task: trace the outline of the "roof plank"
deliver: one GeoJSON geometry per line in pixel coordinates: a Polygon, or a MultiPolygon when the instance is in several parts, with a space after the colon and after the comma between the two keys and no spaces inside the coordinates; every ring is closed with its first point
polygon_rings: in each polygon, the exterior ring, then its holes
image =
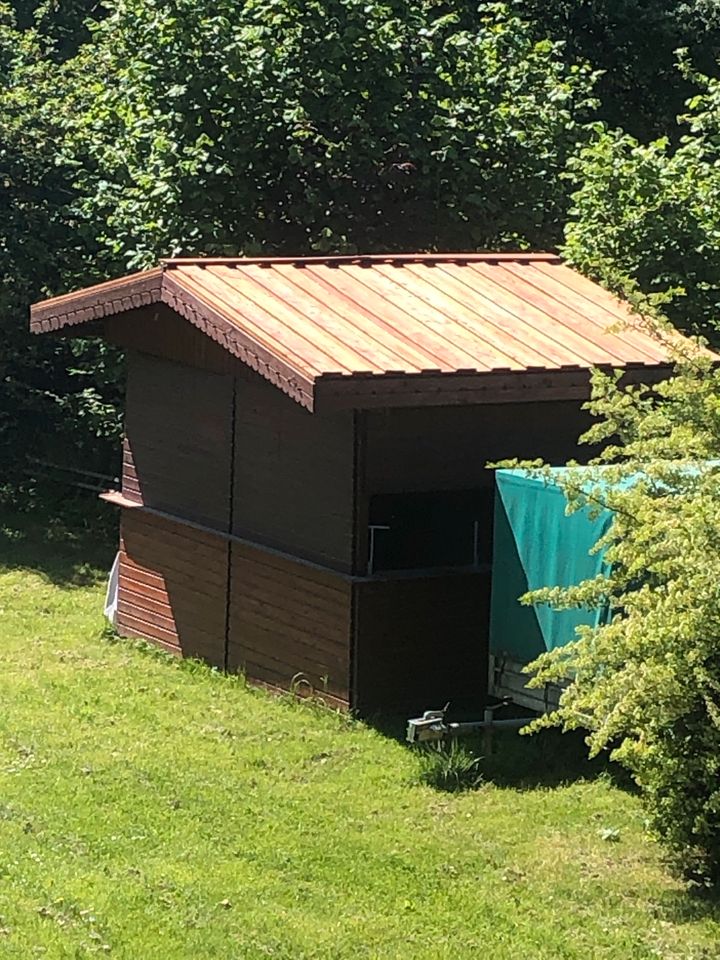
{"type": "MultiPolygon", "coordinates": [[[[568,267],[554,254],[494,253],[417,254],[413,253],[310,257],[196,258],[164,261],[160,267],[44,301],[31,307],[31,328],[36,334],[64,329],[163,301],[231,353],[308,409],[315,409],[316,393],[328,410],[334,397],[344,405],[475,403],[522,397],[576,397],[585,390],[591,366],[620,367],[649,382],[670,371],[671,347],[634,320],[628,305],[568,267]]],[[[669,338],[697,349],[678,334],[669,338]]]]}

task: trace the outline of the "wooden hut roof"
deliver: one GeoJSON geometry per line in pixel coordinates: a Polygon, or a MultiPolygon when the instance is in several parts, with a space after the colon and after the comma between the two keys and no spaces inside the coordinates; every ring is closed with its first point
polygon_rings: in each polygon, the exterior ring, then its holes
{"type": "Polygon", "coordinates": [[[570,269],[554,254],[446,254],[167,260],[159,267],[35,304],[30,313],[33,332],[58,330],[156,303],[165,303],[245,363],[307,408],[434,404],[584,396],[588,391],[588,369],[598,365],[634,370],[637,380],[668,372],[668,349],[638,325],[627,306],[596,284],[570,269]]]}

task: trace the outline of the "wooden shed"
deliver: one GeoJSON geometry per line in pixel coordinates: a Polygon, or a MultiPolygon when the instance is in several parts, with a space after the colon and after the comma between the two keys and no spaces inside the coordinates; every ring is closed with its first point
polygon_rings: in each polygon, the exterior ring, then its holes
{"type": "Polygon", "coordinates": [[[146,638],[182,655],[197,657],[275,688],[301,687],[358,712],[418,710],[446,702],[478,704],[487,689],[488,619],[494,480],[487,461],[516,456],[561,463],[578,454],[577,439],[588,424],[580,406],[589,393],[589,369],[594,365],[624,368],[629,379],[652,381],[668,374],[667,355],[653,338],[633,324],[623,304],[549,255],[459,254],[355,257],[168,260],[155,269],[40,303],[31,310],[33,332],[103,336],[127,351],[128,368],[122,490],[105,496],[121,508],[118,625],[121,634],[146,638]]]}

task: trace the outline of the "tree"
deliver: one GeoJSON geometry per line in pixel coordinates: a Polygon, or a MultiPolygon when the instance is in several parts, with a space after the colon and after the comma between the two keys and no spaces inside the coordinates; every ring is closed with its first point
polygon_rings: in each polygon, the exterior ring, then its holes
{"type": "Polygon", "coordinates": [[[88,41],[90,37],[89,24],[104,16],[104,5],[102,0],[14,0],[10,5],[20,31],[34,30],[43,48],[45,55],[56,61],[64,61],[74,55],[82,44],[88,41]]]}
{"type": "Polygon", "coordinates": [[[528,25],[505,4],[485,3],[473,30],[461,27],[461,14],[444,12],[431,0],[409,6],[396,0],[248,0],[115,0],[75,65],[84,82],[76,84],[71,113],[76,118],[65,157],[77,167],[78,209],[88,224],[100,227],[99,238],[107,252],[108,269],[145,266],[163,255],[197,252],[216,254],[407,249],[458,249],[551,246],[560,239],[567,195],[559,177],[591,111],[592,72],[583,65],[565,66],[558,44],[534,38],[528,25]]]}
{"type": "Polygon", "coordinates": [[[28,303],[77,280],[88,281],[93,275],[88,266],[93,245],[70,212],[74,196],[69,169],[57,163],[57,145],[62,142],[64,113],[58,90],[63,88],[62,68],[47,60],[45,43],[34,30],[19,31],[9,7],[0,3],[0,333],[2,340],[0,367],[0,471],[5,482],[25,466],[24,453],[29,450],[70,445],[84,450],[87,457],[103,464],[108,449],[94,443],[97,436],[118,431],[116,356],[98,344],[31,337],[28,331],[28,303]]]}
{"type": "Polygon", "coordinates": [[[89,453],[106,462],[110,447],[93,439],[118,433],[120,385],[117,354],[95,341],[31,339],[26,332],[28,302],[155,262],[159,256],[180,252],[209,253],[544,246],[560,239],[567,194],[559,176],[592,108],[590,69],[564,65],[557,44],[534,38],[525,23],[504,4],[484,4],[481,16],[455,13],[427,0],[409,9],[397,0],[367,4],[358,0],[218,0],[113,0],[105,5],[88,0],[19,0],[0,6],[0,209],[2,376],[0,434],[5,464],[22,464],[22,449],[35,446],[40,436],[77,451],[83,437],[92,438],[89,453]]]}
{"type": "Polygon", "coordinates": [[[720,261],[716,255],[720,240],[720,80],[693,74],[686,63],[682,67],[686,76],[692,78],[699,92],[688,103],[688,113],[683,119],[685,134],[674,148],[666,137],[644,146],[630,136],[598,127],[596,135],[570,162],[570,177],[576,189],[566,231],[565,257],[582,271],[606,281],[610,264],[616,275],[632,277],[647,294],[666,294],[664,311],[675,326],[703,334],[717,343],[720,300],[720,261]]]}
{"type": "Polygon", "coordinates": [[[589,62],[602,73],[596,88],[601,104],[600,115],[611,128],[620,128],[642,141],[676,133],[676,116],[683,111],[685,100],[693,94],[691,80],[674,69],[675,51],[685,47],[699,70],[713,72],[720,49],[720,7],[715,0],[575,0],[526,0],[523,15],[532,21],[539,37],[551,36],[564,42],[567,62],[589,62]]]}
{"type": "Polygon", "coordinates": [[[606,445],[587,478],[564,481],[570,512],[586,505],[611,508],[615,519],[602,544],[611,571],[576,587],[546,589],[527,595],[526,602],[549,603],[558,608],[605,605],[613,612],[610,622],[597,628],[580,628],[578,641],[541,656],[529,669],[535,672],[534,685],[571,679],[556,712],[537,721],[535,728],[553,725],[586,730],[592,755],[606,749],[632,773],[640,787],[654,827],[688,877],[706,882],[720,882],[720,464],[720,372],[705,357],[690,354],[679,359],[675,376],[656,387],[621,388],[616,376],[596,373],[590,409],[598,419],[585,439],[606,445]]]}

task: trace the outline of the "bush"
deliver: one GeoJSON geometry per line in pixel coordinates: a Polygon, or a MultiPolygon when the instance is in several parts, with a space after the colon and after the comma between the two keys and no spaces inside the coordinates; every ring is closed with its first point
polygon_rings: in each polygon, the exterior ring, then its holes
{"type": "Polygon", "coordinates": [[[590,502],[609,507],[615,516],[604,543],[611,572],[572,588],[539,590],[525,598],[527,602],[550,603],[557,607],[609,605],[613,618],[599,629],[581,628],[577,642],[542,655],[531,667],[536,685],[570,676],[573,680],[562,695],[558,711],[536,722],[534,729],[551,725],[590,730],[588,741],[592,755],[609,748],[612,757],[630,770],[641,789],[655,832],[666,843],[686,877],[711,883],[720,882],[720,463],[720,372],[704,359],[692,356],[680,361],[674,377],[652,390],[646,387],[621,388],[616,377],[597,373],[590,408],[599,419],[585,439],[604,444],[602,481],[598,473],[589,487],[565,481],[570,511],[590,502]]]}
{"type": "Polygon", "coordinates": [[[67,159],[76,166],[81,215],[94,227],[110,261],[138,268],[155,262],[159,256],[200,251],[207,254],[494,248],[552,245],[561,239],[568,190],[559,177],[593,110],[593,72],[584,64],[564,64],[562,45],[537,37],[511,4],[484,2],[470,17],[430,0],[409,5],[398,0],[265,0],[261,3],[236,0],[111,0],[108,17],[95,29],[94,40],[76,60],[77,82],[67,159]]]}

